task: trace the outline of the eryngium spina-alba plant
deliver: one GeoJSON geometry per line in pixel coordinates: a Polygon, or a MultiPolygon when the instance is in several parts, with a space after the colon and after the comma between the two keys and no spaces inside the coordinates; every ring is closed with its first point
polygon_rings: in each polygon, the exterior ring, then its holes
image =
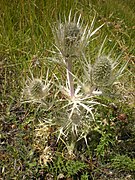
{"type": "MultiPolygon", "coordinates": [[[[59,61],[62,69],[64,68],[67,73],[66,78],[61,78],[60,73],[57,75],[53,73],[53,82],[48,81],[48,71],[47,73],[45,83],[43,80],[37,79],[32,78],[28,84],[26,82],[26,90],[28,94],[29,102],[34,102],[47,103],[48,101],[45,102],[44,99],[48,95],[49,102],[53,100],[53,103],[49,109],[49,113],[46,115],[46,120],[42,126],[38,126],[38,133],[46,130],[48,126],[47,124],[49,120],[49,127],[54,126],[56,131],[54,133],[57,138],[57,143],[60,140],[65,144],[70,154],[73,152],[76,142],[83,138],[84,138],[87,145],[87,136],[91,130],[96,129],[96,123],[95,117],[96,107],[104,104],[98,103],[95,99],[96,94],[93,93],[95,87],[106,86],[111,82],[112,83],[117,79],[124,69],[125,65],[121,67],[112,79],[112,73],[118,64],[117,61],[115,63],[111,63],[109,57],[100,55],[95,61],[94,65],[87,61],[87,54],[85,57],[85,49],[89,43],[90,39],[103,25],[102,25],[93,31],[95,17],[92,21],[89,29],[87,24],[85,27],[81,18],[81,14],[78,18],[76,13],[73,19],[71,16],[71,10],[68,19],[63,22],[59,21],[56,26],[52,29],[54,34],[55,46],[58,51],[59,52],[54,54],[59,56],[50,57],[54,67],[54,62],[59,61]],[[81,62],[79,60],[83,61],[82,65],[86,66],[90,73],[85,73],[91,75],[86,77],[88,81],[92,81],[90,88],[90,93],[85,93],[83,90],[85,83],[82,83],[78,76],[77,78],[76,72],[73,73],[72,69],[75,61],[81,62]],[[51,83],[53,91],[49,93],[51,83]],[[49,114],[53,115],[50,118],[49,114]],[[90,66],[86,65],[90,64],[90,66]]],[[[46,150],[46,147],[43,148],[46,150]]]]}
{"type": "Polygon", "coordinates": [[[52,29],[55,41],[55,46],[58,51],[59,55],[59,61],[65,64],[67,69],[67,80],[69,88],[69,92],[71,97],[74,97],[74,85],[72,71],[72,60],[79,58],[81,56],[83,56],[85,49],[89,43],[90,38],[103,26],[103,24],[94,30],[92,29],[94,28],[95,16],[93,19],[89,29],[88,24],[84,24],[82,19],[81,18],[81,14],[80,14],[77,19],[77,12],[74,16],[74,18],[72,18],[72,14],[70,10],[70,12],[67,20],[65,17],[65,22],[62,22],[60,19],[57,24],[56,23],[52,29]]]}

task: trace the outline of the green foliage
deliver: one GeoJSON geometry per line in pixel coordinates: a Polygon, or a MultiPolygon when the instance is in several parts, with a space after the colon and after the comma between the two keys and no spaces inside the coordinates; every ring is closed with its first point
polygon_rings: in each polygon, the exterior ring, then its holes
{"type": "Polygon", "coordinates": [[[77,174],[78,172],[83,171],[84,171],[86,167],[87,167],[85,163],[78,161],[70,161],[72,160],[68,161],[66,164],[66,167],[68,174],[69,177],[77,174]]]}
{"type": "Polygon", "coordinates": [[[102,133],[102,137],[100,139],[100,143],[98,145],[96,151],[97,149],[97,154],[102,157],[107,153],[107,149],[112,145],[114,144],[114,140],[113,139],[112,134],[110,134],[106,132],[107,133],[102,133]]]}
{"type": "Polygon", "coordinates": [[[89,180],[89,175],[86,173],[81,176],[81,180],[89,180]]]}
{"type": "MultiPolygon", "coordinates": [[[[60,155],[58,155],[56,160],[54,160],[53,164],[49,164],[48,169],[50,173],[55,175],[56,178],[60,173],[61,175],[61,173],[65,175],[65,177],[73,177],[78,175],[79,174],[84,174],[82,173],[86,171],[88,167],[86,163],[84,162],[82,162],[78,160],[72,160],[68,159],[70,160],[64,158],[60,155]]],[[[86,175],[82,175],[82,177],[84,176],[85,179],[88,176],[86,175]]]]}
{"type": "Polygon", "coordinates": [[[112,164],[111,165],[112,167],[118,169],[122,171],[135,171],[135,159],[132,160],[131,158],[126,155],[116,155],[115,157],[111,159],[112,164]]]}

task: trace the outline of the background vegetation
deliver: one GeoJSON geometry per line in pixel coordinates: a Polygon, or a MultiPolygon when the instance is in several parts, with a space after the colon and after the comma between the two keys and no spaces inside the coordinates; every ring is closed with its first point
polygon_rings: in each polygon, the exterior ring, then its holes
{"type": "MultiPolygon", "coordinates": [[[[1,131],[0,135],[1,143],[0,151],[1,171],[1,179],[44,179],[49,180],[54,179],[68,179],[66,180],[77,179],[86,180],[90,179],[95,180],[100,179],[104,180],[109,179],[129,180],[135,178],[135,94],[135,48],[134,44],[135,40],[135,1],[131,0],[94,0],[72,1],[56,0],[52,1],[48,0],[13,0],[1,0],[0,7],[1,24],[0,31],[0,89],[1,93],[0,100],[1,100],[0,107],[1,115],[0,119],[1,131]],[[53,54],[49,51],[53,49],[54,40],[50,26],[60,17],[68,16],[71,8],[73,12],[78,12],[82,14],[83,19],[90,24],[92,16],[96,14],[96,19],[95,28],[105,23],[104,27],[97,33],[97,37],[94,41],[90,43],[89,47],[93,55],[98,51],[105,37],[107,36],[107,53],[116,45],[114,49],[114,58],[122,53],[122,58],[123,62],[129,61],[128,65],[121,80],[117,86],[117,90],[122,96],[121,100],[118,95],[114,101],[110,98],[104,98],[100,101],[108,106],[107,108],[99,107],[96,119],[102,119],[103,124],[100,124],[100,132],[94,131],[88,135],[88,149],[83,141],[78,142],[74,156],[69,156],[66,149],[62,143],[56,143],[56,137],[52,133],[55,129],[50,129],[48,133],[49,138],[48,145],[51,149],[50,159],[46,164],[39,161],[42,160],[40,152],[43,142],[39,145],[35,139],[35,129],[39,121],[42,121],[47,113],[41,110],[35,111],[35,106],[26,103],[20,104],[22,90],[24,87],[24,82],[30,74],[30,68],[36,78],[46,73],[48,67],[54,67],[45,59],[53,54]]],[[[59,76],[60,69],[57,67],[52,70],[59,76]]],[[[53,114],[49,111],[50,118],[53,118],[53,114]]]]}

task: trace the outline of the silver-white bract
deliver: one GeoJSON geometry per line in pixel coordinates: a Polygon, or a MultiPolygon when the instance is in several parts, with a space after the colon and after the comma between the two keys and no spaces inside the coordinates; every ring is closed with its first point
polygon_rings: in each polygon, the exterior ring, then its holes
{"type": "Polygon", "coordinates": [[[90,28],[88,24],[84,25],[83,21],[80,14],[78,18],[77,17],[77,12],[72,19],[72,14],[70,10],[70,12],[67,20],[65,17],[65,22],[61,22],[61,20],[59,20],[55,26],[52,29],[55,41],[55,46],[58,51],[65,59],[69,57],[76,57],[80,56],[84,49],[89,43],[90,37],[94,35],[104,24],[103,24],[94,30],[93,31],[94,27],[95,17],[93,19],[90,26],[90,28]]]}
{"type": "Polygon", "coordinates": [[[50,85],[51,83],[48,79],[48,70],[47,72],[46,79],[44,80],[41,78],[42,79],[38,78],[34,78],[32,73],[30,71],[31,75],[31,78],[28,78],[26,82],[25,83],[25,88],[23,90],[23,96],[26,98],[23,98],[27,100],[23,102],[39,103],[42,104],[44,103],[44,100],[48,94],[50,89],[50,85]]]}

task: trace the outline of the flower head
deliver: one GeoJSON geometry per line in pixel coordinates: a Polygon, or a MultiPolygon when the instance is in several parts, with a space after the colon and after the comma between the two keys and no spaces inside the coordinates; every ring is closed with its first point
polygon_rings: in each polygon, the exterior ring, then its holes
{"type": "Polygon", "coordinates": [[[30,99],[34,101],[39,101],[44,98],[48,95],[49,88],[49,84],[47,85],[43,83],[41,79],[34,79],[27,85],[26,86],[26,90],[28,94],[28,99],[30,99]]]}
{"type": "Polygon", "coordinates": [[[76,52],[76,48],[78,51],[79,40],[80,42],[81,30],[79,26],[78,27],[76,23],[71,22],[67,24],[65,24],[64,29],[64,38],[65,52],[65,56],[68,57],[77,56],[76,52]]]}
{"type": "Polygon", "coordinates": [[[24,96],[26,100],[25,102],[41,103],[42,103],[44,99],[48,96],[50,88],[50,81],[48,79],[48,71],[47,74],[45,82],[43,79],[35,78],[34,78],[32,73],[31,76],[32,74],[32,79],[28,78],[28,79],[25,83],[25,87],[23,91],[23,96],[24,96]]]}
{"type": "Polygon", "coordinates": [[[29,90],[30,96],[34,99],[39,99],[45,96],[46,94],[46,90],[47,90],[43,83],[40,79],[35,79],[30,83],[29,90]]]}
{"type": "Polygon", "coordinates": [[[112,69],[110,61],[108,57],[106,56],[100,56],[102,57],[98,57],[98,59],[96,61],[92,70],[92,80],[94,85],[98,87],[100,87],[108,85],[111,77],[111,73],[112,69]]]}
{"type": "Polygon", "coordinates": [[[54,28],[52,28],[55,40],[55,44],[57,49],[61,55],[65,58],[70,57],[79,57],[83,51],[86,46],[87,46],[89,42],[89,38],[97,32],[103,25],[102,25],[93,31],[94,24],[95,18],[93,20],[91,24],[90,28],[88,28],[88,24],[86,25],[83,24],[83,21],[80,14],[78,18],[76,13],[72,19],[71,10],[68,17],[68,21],[66,18],[65,21],[66,22],[61,23],[61,20],[56,24],[54,28]]]}

